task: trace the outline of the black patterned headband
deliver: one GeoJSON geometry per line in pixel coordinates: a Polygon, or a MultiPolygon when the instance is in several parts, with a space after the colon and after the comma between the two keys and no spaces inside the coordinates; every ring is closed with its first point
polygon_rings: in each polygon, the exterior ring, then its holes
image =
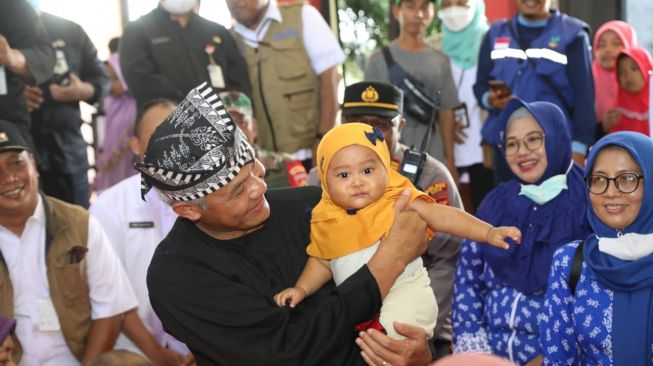
{"type": "Polygon", "coordinates": [[[255,156],[254,151],[244,135],[231,119],[219,97],[207,83],[203,83],[189,92],[187,96],[154,132],[147,147],[143,162],[135,164],[135,168],[141,172],[141,194],[143,198],[153,185],[173,201],[188,201],[200,198],[218,190],[233,180],[243,166],[253,161],[255,156]]]}

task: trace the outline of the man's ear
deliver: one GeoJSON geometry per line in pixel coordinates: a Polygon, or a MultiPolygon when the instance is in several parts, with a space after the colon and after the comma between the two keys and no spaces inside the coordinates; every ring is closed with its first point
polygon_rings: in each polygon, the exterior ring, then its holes
{"type": "Polygon", "coordinates": [[[398,132],[401,133],[405,127],[406,121],[405,117],[402,116],[400,119],[400,121],[398,127],[398,132]]]}
{"type": "Polygon", "coordinates": [[[128,145],[133,154],[140,158],[142,155],[140,150],[141,150],[138,138],[137,138],[133,136],[128,139],[128,145]]]}
{"type": "Polygon", "coordinates": [[[400,19],[399,20],[400,7],[397,5],[396,5],[394,1],[393,2],[391,5],[391,11],[393,16],[398,23],[400,19]]]}
{"type": "Polygon", "coordinates": [[[185,202],[173,202],[172,207],[173,211],[179,216],[187,219],[191,221],[195,222],[200,220],[203,214],[204,210],[199,206],[194,204],[190,204],[185,202]]]}

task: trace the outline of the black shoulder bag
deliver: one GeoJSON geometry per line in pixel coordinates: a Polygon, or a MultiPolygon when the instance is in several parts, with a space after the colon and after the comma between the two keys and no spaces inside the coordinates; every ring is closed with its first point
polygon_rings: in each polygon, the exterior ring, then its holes
{"type": "Polygon", "coordinates": [[[398,87],[403,91],[404,101],[404,112],[422,123],[427,124],[431,122],[431,118],[436,111],[436,102],[435,97],[429,93],[422,82],[407,72],[398,64],[394,60],[388,47],[384,46],[382,50],[389,74],[391,83],[398,87]]]}

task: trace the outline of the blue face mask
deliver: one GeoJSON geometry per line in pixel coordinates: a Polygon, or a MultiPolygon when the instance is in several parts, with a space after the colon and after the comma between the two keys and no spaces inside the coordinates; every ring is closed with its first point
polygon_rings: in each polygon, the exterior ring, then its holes
{"type": "Polygon", "coordinates": [[[543,205],[559,195],[563,190],[568,189],[566,182],[566,174],[561,174],[550,177],[539,185],[532,184],[530,185],[521,184],[521,190],[519,194],[525,196],[537,204],[543,205]]]}

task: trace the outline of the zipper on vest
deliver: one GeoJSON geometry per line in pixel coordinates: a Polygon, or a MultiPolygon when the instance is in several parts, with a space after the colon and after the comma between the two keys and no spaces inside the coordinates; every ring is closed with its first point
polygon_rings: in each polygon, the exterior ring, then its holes
{"type": "MultiPolygon", "coordinates": [[[[267,122],[271,133],[273,147],[274,151],[279,151],[277,144],[276,139],[275,131],[273,125],[269,112],[263,91],[262,79],[261,62],[257,56],[257,73],[259,88],[259,92],[267,122]]],[[[258,53],[258,48],[255,48],[255,53],[259,54],[258,53]]]]}

